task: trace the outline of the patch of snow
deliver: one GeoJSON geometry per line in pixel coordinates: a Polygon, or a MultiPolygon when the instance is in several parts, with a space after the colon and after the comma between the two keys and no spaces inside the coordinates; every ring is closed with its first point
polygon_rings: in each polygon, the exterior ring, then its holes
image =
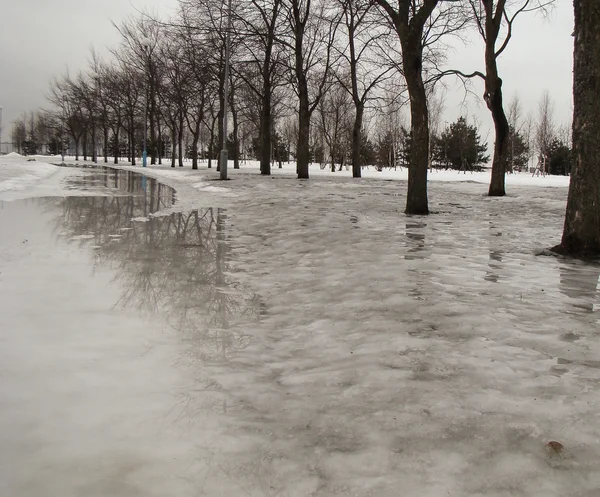
{"type": "Polygon", "coordinates": [[[12,153],[4,156],[0,156],[0,193],[12,191],[20,191],[30,188],[39,182],[51,176],[57,172],[58,168],[49,164],[30,160],[16,153],[12,153]]]}
{"type": "Polygon", "coordinates": [[[150,220],[150,218],[148,217],[138,217],[130,219],[132,220],[130,221],[134,222],[149,222],[150,220]]]}
{"type": "Polygon", "coordinates": [[[79,235],[73,236],[69,239],[74,240],[85,240],[94,239],[95,237],[95,235],[94,234],[90,234],[84,235],[86,234],[83,234],[79,235]]]}

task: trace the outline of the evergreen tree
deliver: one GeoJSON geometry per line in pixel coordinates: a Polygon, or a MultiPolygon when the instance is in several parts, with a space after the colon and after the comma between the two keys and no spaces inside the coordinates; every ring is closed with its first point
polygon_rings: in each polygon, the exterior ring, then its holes
{"type": "Polygon", "coordinates": [[[485,164],[489,161],[489,155],[486,154],[488,144],[482,143],[477,127],[473,125],[469,125],[464,117],[460,117],[456,122],[451,124],[450,127],[443,131],[440,137],[433,139],[433,157],[435,162],[442,165],[453,169],[466,171],[481,170],[485,164]]]}
{"type": "Polygon", "coordinates": [[[547,163],[548,173],[552,175],[566,175],[570,174],[572,159],[572,152],[570,148],[559,139],[555,138],[550,144],[548,148],[547,163]]]}
{"type": "Polygon", "coordinates": [[[511,126],[509,129],[508,143],[507,148],[507,171],[523,170],[527,168],[529,157],[529,147],[523,135],[518,131],[517,131],[511,126]]]}

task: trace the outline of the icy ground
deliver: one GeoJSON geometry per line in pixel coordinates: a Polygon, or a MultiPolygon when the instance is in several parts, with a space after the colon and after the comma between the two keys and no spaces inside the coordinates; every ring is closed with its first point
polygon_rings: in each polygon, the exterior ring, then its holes
{"type": "MultiPolygon", "coordinates": [[[[559,241],[566,195],[565,188],[511,187],[509,198],[488,199],[484,183],[430,183],[431,208],[437,213],[426,218],[404,216],[405,182],[349,179],[333,175],[302,182],[280,174],[271,180],[241,171],[225,184],[213,181],[215,173],[151,168],[148,172],[176,190],[127,172],[96,172],[62,169],[56,197],[0,203],[0,495],[15,496],[404,496],[427,497],[450,496],[598,496],[600,492],[600,388],[599,266],[537,256],[535,252],[559,241]],[[551,440],[563,444],[560,453],[547,447],[551,440]]],[[[29,191],[34,196],[47,191],[42,183],[29,191]]]]}

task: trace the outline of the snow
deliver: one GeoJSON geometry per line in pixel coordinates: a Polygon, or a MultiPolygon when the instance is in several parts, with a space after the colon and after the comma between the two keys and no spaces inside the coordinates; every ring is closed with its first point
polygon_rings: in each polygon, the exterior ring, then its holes
{"type": "MultiPolygon", "coordinates": [[[[176,188],[176,200],[150,180],[136,183],[134,196],[124,196],[127,174],[72,171],[55,187],[55,198],[0,203],[0,444],[10,457],[0,458],[0,495],[179,496],[218,495],[494,497],[521,496],[597,496],[600,485],[599,389],[600,371],[600,266],[534,255],[557,241],[562,227],[567,190],[537,177],[523,185],[511,185],[508,198],[486,198],[486,183],[433,180],[429,186],[432,217],[404,216],[406,185],[404,181],[353,180],[337,173],[315,173],[312,181],[297,181],[289,168],[267,179],[248,169],[231,172],[231,182],[215,182],[216,171],[148,167],[147,173],[176,188]],[[552,440],[565,446],[560,454],[547,448],[552,440]]],[[[28,191],[31,197],[48,190],[39,184],[28,191]]]]}
{"type": "Polygon", "coordinates": [[[30,161],[16,153],[9,154],[0,156],[0,192],[25,190],[40,181],[56,173],[57,169],[56,167],[46,163],[35,161],[30,161]]]}

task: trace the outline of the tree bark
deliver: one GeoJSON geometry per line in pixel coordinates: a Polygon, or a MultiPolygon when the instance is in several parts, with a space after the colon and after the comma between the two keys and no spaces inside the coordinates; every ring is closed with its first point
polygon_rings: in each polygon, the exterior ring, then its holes
{"type": "Polygon", "coordinates": [[[183,157],[184,153],[183,146],[184,119],[183,113],[180,113],[179,119],[178,134],[178,163],[179,167],[183,167],[183,157]]]}
{"type": "Polygon", "coordinates": [[[198,167],[198,145],[200,134],[200,129],[201,123],[200,119],[198,119],[193,130],[192,153],[192,169],[197,171],[198,167]]]}
{"type": "Polygon", "coordinates": [[[238,112],[234,105],[232,97],[231,107],[233,124],[233,142],[234,148],[233,153],[234,169],[240,169],[239,154],[240,149],[239,132],[238,112]]]}
{"type": "Polygon", "coordinates": [[[410,34],[404,37],[406,42],[402,43],[403,51],[403,66],[410,99],[412,143],[409,156],[408,189],[407,193],[406,214],[429,215],[427,189],[427,180],[429,149],[429,120],[426,93],[422,75],[422,50],[421,31],[411,30],[410,34]]]}
{"type": "Polygon", "coordinates": [[[575,26],[574,75],[573,163],[562,241],[554,250],[563,254],[584,257],[600,255],[600,72],[600,3],[596,0],[574,0],[575,26]]]}
{"type": "Polygon", "coordinates": [[[104,123],[103,135],[104,133],[103,153],[104,151],[104,162],[108,164],[108,151],[109,145],[108,147],[109,141],[109,132],[108,125],[104,123]]]}
{"type": "Polygon", "coordinates": [[[305,84],[305,92],[300,91],[299,106],[299,129],[297,151],[297,173],[299,179],[309,179],[309,172],[310,154],[309,147],[310,125],[310,115],[308,98],[308,91],[305,84]]]}
{"type": "Polygon", "coordinates": [[[271,175],[271,170],[270,156],[271,154],[271,97],[272,89],[265,87],[262,99],[262,105],[260,119],[260,170],[262,175],[271,175]]]}
{"type": "Polygon", "coordinates": [[[117,123],[113,138],[114,146],[114,164],[118,164],[119,160],[120,150],[119,137],[121,125],[120,117],[117,123]]]}
{"type": "Polygon", "coordinates": [[[96,127],[94,123],[92,123],[92,130],[91,134],[92,142],[92,162],[97,163],[97,148],[96,131],[96,127]]]}
{"type": "Polygon", "coordinates": [[[150,76],[149,120],[150,132],[150,145],[151,165],[155,165],[157,161],[157,147],[156,124],[156,95],[152,62],[150,58],[149,62],[150,76]]]}
{"type": "Polygon", "coordinates": [[[162,130],[162,126],[160,117],[160,112],[156,112],[157,134],[157,144],[158,164],[162,166],[162,159],[164,151],[163,149],[162,130]]]}
{"type": "Polygon", "coordinates": [[[356,112],[352,137],[352,164],[353,178],[361,178],[362,167],[361,160],[361,139],[364,111],[364,104],[360,103],[359,105],[356,105],[356,112]]]}
{"type": "Polygon", "coordinates": [[[175,119],[173,119],[171,123],[172,127],[171,138],[171,167],[174,168],[176,167],[176,161],[177,139],[178,135],[177,131],[177,127],[175,123],[175,119]]]}
{"type": "MultiPolygon", "coordinates": [[[[493,117],[495,132],[495,142],[490,185],[488,193],[489,196],[505,196],[505,175],[507,167],[509,124],[503,107],[502,84],[502,80],[496,76],[490,76],[489,69],[486,78],[486,97],[487,105],[491,112],[493,117]]],[[[493,65],[496,66],[495,59],[493,65]]]]}

